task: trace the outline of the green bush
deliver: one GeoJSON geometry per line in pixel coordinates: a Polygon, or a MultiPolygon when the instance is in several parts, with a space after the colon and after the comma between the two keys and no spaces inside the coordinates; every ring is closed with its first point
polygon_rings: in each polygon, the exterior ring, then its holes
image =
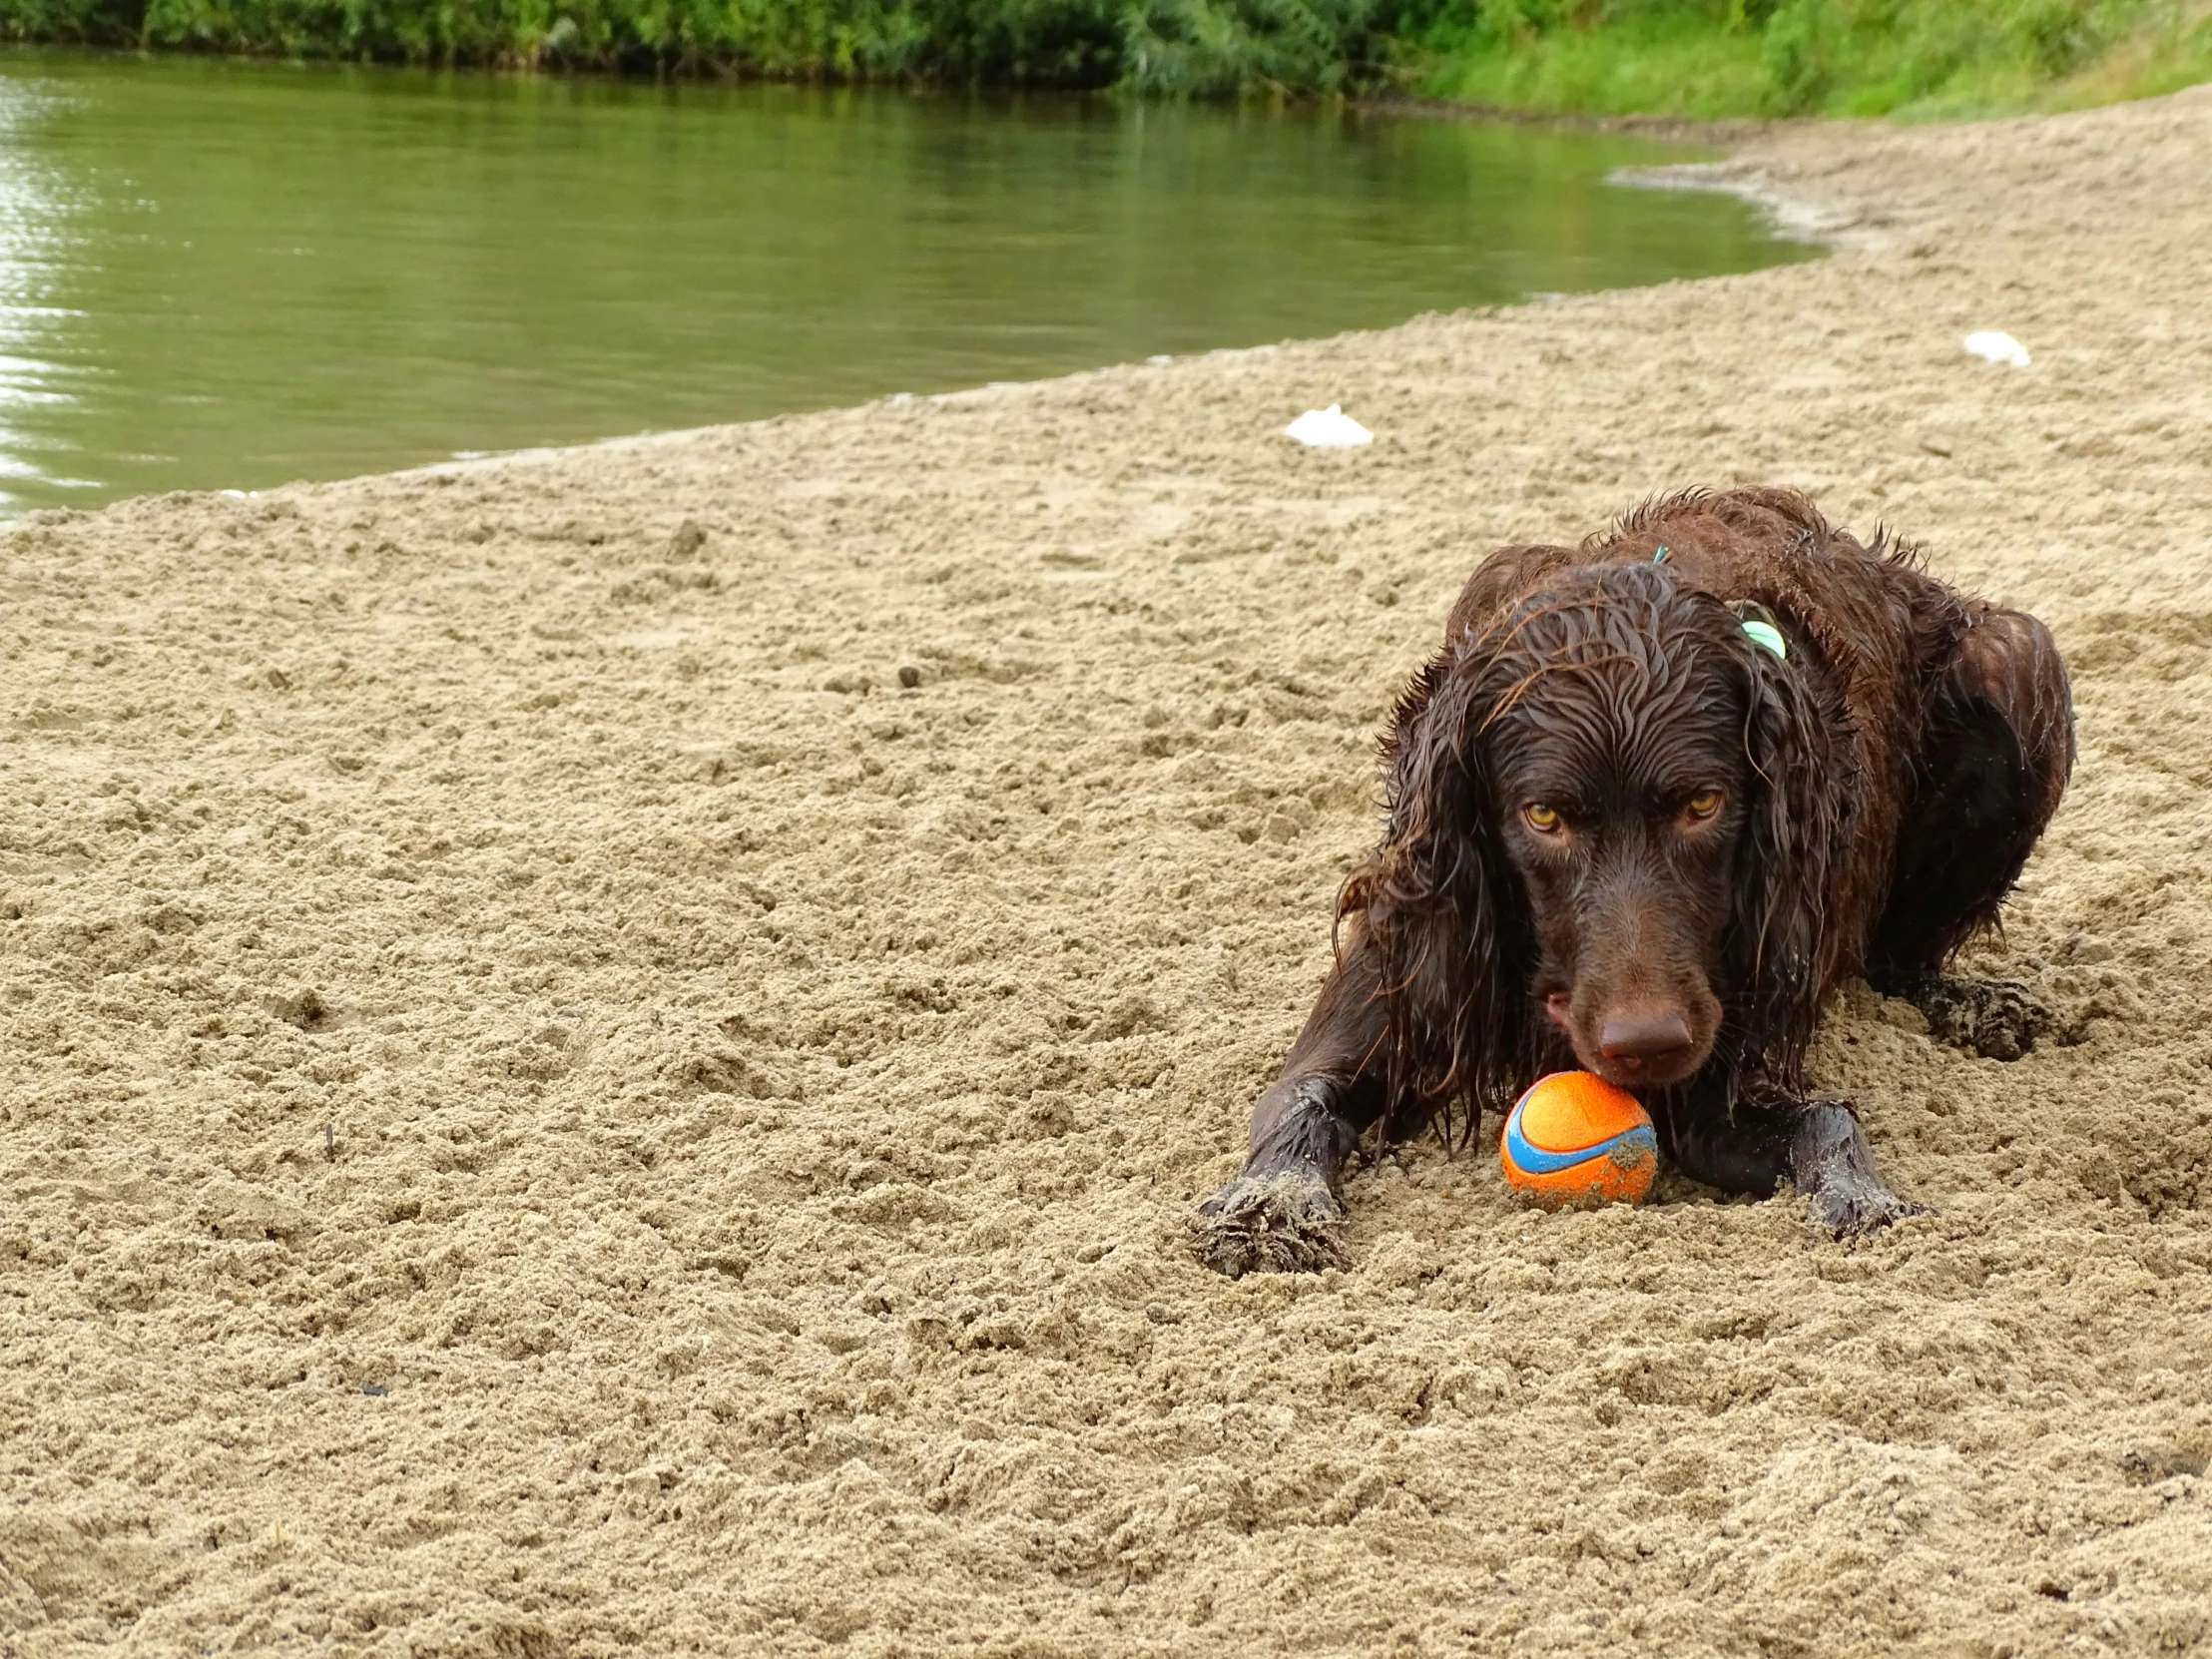
{"type": "Polygon", "coordinates": [[[1765,28],[1763,60],[1769,83],[1767,106],[1776,113],[1793,113],[1818,107],[1830,97],[1839,80],[1848,37],[1833,0],[1792,0],[1775,12],[1765,28]]]}
{"type": "Polygon", "coordinates": [[[1177,96],[1223,96],[1259,89],[1290,93],[1335,94],[1359,89],[1370,69],[1372,0],[1132,0],[1120,15],[1121,79],[1131,90],[1177,96]]]}
{"type": "Polygon", "coordinates": [[[115,4],[115,0],[0,0],[0,36],[15,40],[77,45],[132,45],[138,42],[143,14],[143,0],[134,5],[115,4]]]}
{"type": "Polygon", "coordinates": [[[751,74],[783,78],[1104,86],[1119,78],[1125,20],[1115,0],[0,0],[0,35],[21,40],[391,62],[751,74]]]}

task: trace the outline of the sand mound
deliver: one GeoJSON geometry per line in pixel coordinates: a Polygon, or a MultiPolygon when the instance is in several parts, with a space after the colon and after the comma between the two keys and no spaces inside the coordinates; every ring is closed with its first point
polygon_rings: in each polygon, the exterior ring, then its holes
{"type": "Polygon", "coordinates": [[[178,496],[17,528],[0,545],[0,1646],[14,1651],[559,1653],[1974,1652],[2211,1646],[2212,943],[2212,92],[2092,114],[1954,130],[1815,129],[1773,139],[1751,164],[1853,233],[1832,262],[1175,364],[243,500],[178,496]],[[2005,1065],[1936,1044],[1911,1011],[1862,992],[1835,1011],[1815,1071],[1861,1098],[1889,1175],[1939,1211],[1862,1249],[1813,1243],[1790,1204],[1721,1204],[1677,1185],[1652,1209],[1544,1219],[1513,1209],[1490,1162],[1414,1148],[1354,1180],[1350,1271],[1225,1283],[1191,1261],[1184,1218],[1237,1164],[1244,1120],[1324,971],[1332,890],[1374,828],[1373,737],[1474,557],[1504,539],[1575,536],[1660,486],[1801,484],[1846,523],[1923,538],[1937,571],[2048,617],[2077,670],[2083,751],[2076,787],[1988,963],[2039,985],[2083,1036],[2005,1065]],[[1337,401],[1380,435],[1368,449],[1308,451],[1279,435],[1292,415],[1337,401]],[[2033,364],[1993,366],[1960,349],[1970,329],[2011,331],[2033,364]]]}

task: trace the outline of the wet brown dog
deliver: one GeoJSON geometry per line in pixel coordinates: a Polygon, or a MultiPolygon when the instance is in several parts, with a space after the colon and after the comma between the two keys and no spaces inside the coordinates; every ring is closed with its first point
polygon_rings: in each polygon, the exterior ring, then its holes
{"type": "MultiPolygon", "coordinates": [[[[1339,1176],[1363,1133],[1401,1137],[1440,1117],[1470,1128],[1545,1071],[1577,1064],[1641,1095],[1676,1168],[1727,1191],[1771,1195],[1785,1179],[1811,1199],[1815,1223],[1837,1233],[1878,1229],[1914,1210],[1882,1185],[1850,1104],[1806,1095],[1802,1062],[1825,997],[1850,973],[1941,1011],[1991,1004],[1988,991],[1938,977],[1949,953],[1991,923],[2066,786],[2074,753],[2069,681],[2049,633],[2032,617],[1964,597],[1925,574],[1908,550],[1859,543],[1790,491],[1747,490],[1656,501],[1580,547],[1508,547],[1481,563],[1450,614],[1444,647],[1404,692],[1385,748],[1389,811],[1383,841],[1345,885],[1335,968],[1279,1079],[1257,1103],[1245,1170],[1200,1211],[1201,1254],[1221,1271],[1316,1268],[1341,1261],[1339,1176]]],[[[1997,1046],[2033,1040],[1993,1019],[1997,1046]]]]}

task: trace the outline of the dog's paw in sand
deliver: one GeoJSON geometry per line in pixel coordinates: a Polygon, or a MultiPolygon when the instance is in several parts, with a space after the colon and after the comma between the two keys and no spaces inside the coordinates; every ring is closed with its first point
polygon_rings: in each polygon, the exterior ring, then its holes
{"type": "Polygon", "coordinates": [[[1796,1191],[1811,1201],[1808,1222],[1814,1231],[1834,1238],[1863,1237],[1878,1233],[1907,1217],[1931,1213],[1927,1206],[1911,1203],[1889,1190],[1875,1170],[1870,1148],[1853,1107],[1845,1100],[1829,1098],[1804,1102],[1790,1152],[1790,1175],[1796,1191]]]}
{"type": "Polygon", "coordinates": [[[2008,980],[1980,980],[1937,975],[1909,988],[1905,996],[1927,1016],[1935,1039],[1984,1057],[2005,1061],[2016,1060],[2032,1050],[2040,1037],[2053,1036],[2062,1043],[2068,1038],[2064,1023],[2053,1009],[2025,983],[2008,980]]]}
{"type": "Polygon", "coordinates": [[[1836,1239],[1872,1236],[1909,1217],[1933,1214],[1931,1207],[1907,1201],[1876,1181],[1842,1181],[1825,1184],[1811,1192],[1808,1225],[1814,1232],[1836,1239]]]}
{"type": "Polygon", "coordinates": [[[1322,1180],[1301,1171],[1289,1170],[1266,1176],[1241,1176],[1201,1206],[1192,1221],[1200,1261],[1229,1277],[1238,1279],[1250,1272],[1316,1272],[1350,1264],[1341,1239],[1346,1212],[1322,1180]]]}

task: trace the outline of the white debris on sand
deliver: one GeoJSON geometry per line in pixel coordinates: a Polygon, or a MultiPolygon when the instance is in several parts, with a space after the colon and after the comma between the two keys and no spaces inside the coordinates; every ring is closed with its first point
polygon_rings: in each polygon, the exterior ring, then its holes
{"type": "Polygon", "coordinates": [[[2028,350],[2016,339],[2006,332],[1992,330],[1979,330],[1964,336],[1963,345],[1966,351],[1993,363],[2003,363],[2015,367],[2027,367],[2031,360],[2028,350]]]}
{"type": "Polygon", "coordinates": [[[1309,447],[1344,448],[1361,446],[1373,443],[1374,433],[1354,419],[1344,414],[1340,404],[1333,403],[1325,410],[1309,410],[1290,423],[1284,430],[1286,435],[1309,447]]]}

